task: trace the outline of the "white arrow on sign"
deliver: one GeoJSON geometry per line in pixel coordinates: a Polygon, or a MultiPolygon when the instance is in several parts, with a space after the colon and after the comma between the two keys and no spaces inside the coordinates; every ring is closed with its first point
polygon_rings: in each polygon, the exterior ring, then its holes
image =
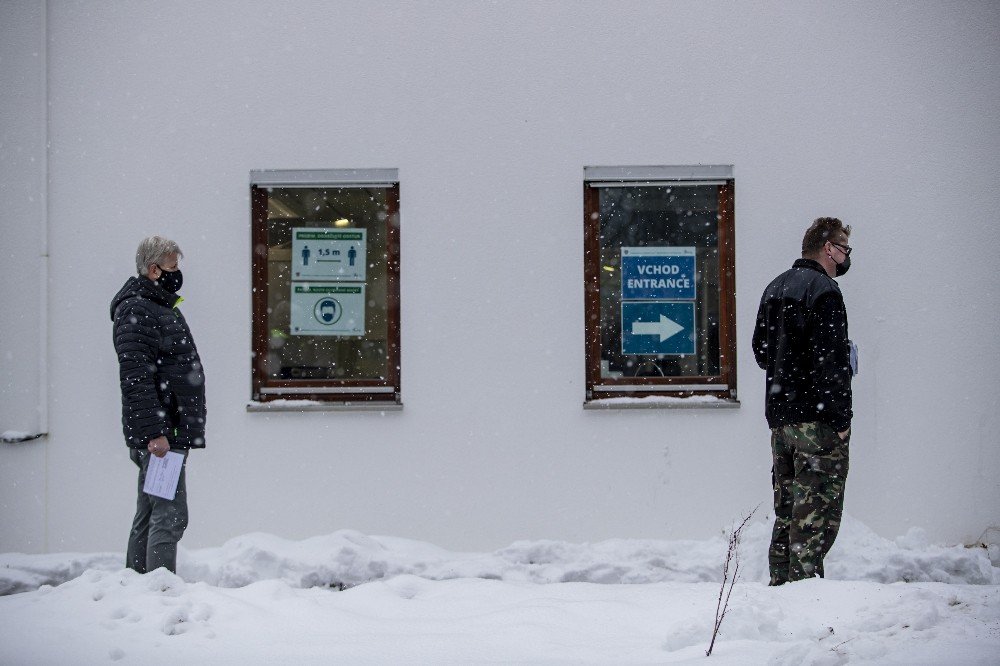
{"type": "Polygon", "coordinates": [[[633,321],[632,326],[632,335],[659,335],[662,342],[683,330],[683,326],[661,314],[658,321],[650,322],[633,321]]]}

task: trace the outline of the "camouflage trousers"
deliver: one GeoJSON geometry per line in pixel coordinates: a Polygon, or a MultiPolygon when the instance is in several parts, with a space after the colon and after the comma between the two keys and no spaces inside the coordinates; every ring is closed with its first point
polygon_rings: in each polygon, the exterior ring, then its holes
{"type": "Polygon", "coordinates": [[[770,585],[779,585],[786,582],[824,575],[823,561],[836,539],[843,511],[845,483],[848,471],[850,434],[843,440],[831,426],[816,422],[789,425],[772,429],[771,443],[773,458],[772,479],[773,483],[775,520],[769,554],[770,585]]]}

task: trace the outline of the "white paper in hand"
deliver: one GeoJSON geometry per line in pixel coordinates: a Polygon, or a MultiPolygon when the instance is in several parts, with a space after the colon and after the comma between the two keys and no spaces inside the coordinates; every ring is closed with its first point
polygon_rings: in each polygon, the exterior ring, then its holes
{"type": "Polygon", "coordinates": [[[151,454],[147,468],[143,490],[145,493],[170,500],[174,499],[180,474],[184,461],[184,454],[168,451],[162,458],[151,454]]]}

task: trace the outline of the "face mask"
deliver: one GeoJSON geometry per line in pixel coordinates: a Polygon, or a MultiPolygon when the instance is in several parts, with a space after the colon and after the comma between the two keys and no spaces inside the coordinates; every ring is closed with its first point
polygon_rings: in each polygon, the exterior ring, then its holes
{"type": "Polygon", "coordinates": [[[183,283],[183,276],[181,271],[179,268],[174,271],[166,271],[158,266],[161,270],[161,277],[155,281],[169,293],[176,293],[181,287],[183,283]]]}
{"type": "Polygon", "coordinates": [[[844,261],[842,263],[836,264],[835,274],[837,278],[838,277],[842,276],[849,271],[851,265],[851,261],[850,256],[846,256],[844,261]]]}

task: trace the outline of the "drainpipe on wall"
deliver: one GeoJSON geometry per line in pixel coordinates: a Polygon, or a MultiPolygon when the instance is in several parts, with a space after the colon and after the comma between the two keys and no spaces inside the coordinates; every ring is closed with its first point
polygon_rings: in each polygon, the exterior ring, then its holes
{"type": "MultiPolygon", "coordinates": [[[[40,45],[43,99],[42,110],[43,142],[41,154],[42,164],[41,219],[40,223],[41,231],[39,297],[39,377],[38,415],[40,435],[47,436],[49,431],[49,379],[48,362],[49,340],[49,217],[48,201],[49,185],[49,139],[50,135],[49,120],[49,102],[50,96],[48,70],[48,41],[47,32],[49,12],[49,0],[44,0],[42,8],[41,45],[40,45]]],[[[42,534],[44,552],[50,552],[49,545],[50,522],[49,509],[51,504],[49,495],[50,477],[50,446],[45,446],[44,457],[44,493],[43,498],[44,525],[42,534]]]]}
{"type": "Polygon", "coordinates": [[[49,431],[48,387],[49,303],[49,219],[48,200],[49,178],[49,118],[48,105],[50,96],[48,73],[47,41],[48,1],[42,7],[41,46],[40,50],[41,58],[43,101],[42,109],[43,141],[41,153],[42,165],[41,218],[40,223],[41,231],[39,297],[39,363],[38,430],[39,436],[47,436],[49,431]]]}

